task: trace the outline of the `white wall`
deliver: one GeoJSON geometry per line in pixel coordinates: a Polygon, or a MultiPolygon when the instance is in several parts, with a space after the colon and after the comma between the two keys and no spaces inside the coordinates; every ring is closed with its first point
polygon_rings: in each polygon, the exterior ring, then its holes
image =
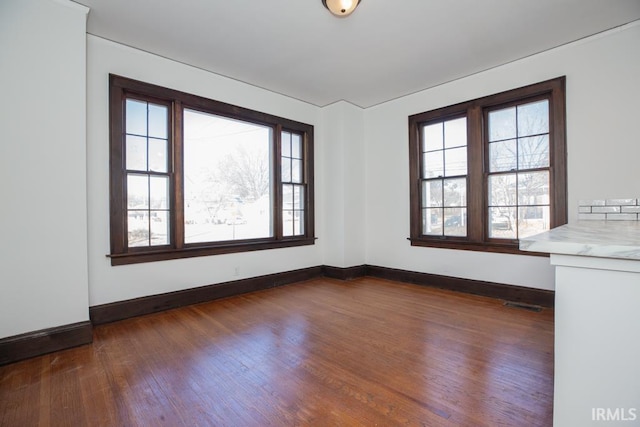
{"type": "MultiPolygon", "coordinates": [[[[319,238],[315,245],[235,254],[231,254],[112,267],[106,256],[109,252],[109,173],[108,74],[112,73],[303,122],[316,126],[316,134],[323,134],[318,125],[320,111],[318,107],[176,62],[89,35],[87,39],[88,48],[87,67],[87,120],[88,134],[87,138],[89,235],[89,290],[91,306],[150,295],[313,266],[323,265],[323,215],[316,209],[316,234],[319,238]],[[237,266],[240,274],[234,275],[237,266]]],[[[324,206],[323,177],[325,173],[322,163],[323,149],[322,138],[315,137],[316,207],[324,206]]]]}
{"type": "Polygon", "coordinates": [[[365,242],[364,235],[366,214],[364,208],[366,186],[364,172],[364,144],[363,109],[343,101],[322,108],[322,120],[324,155],[325,204],[321,208],[325,215],[326,237],[324,248],[324,264],[337,267],[351,267],[365,264],[365,242]]]}
{"type": "Polygon", "coordinates": [[[567,118],[569,217],[575,220],[578,199],[617,197],[640,197],[640,169],[637,164],[640,156],[637,127],[639,116],[638,101],[640,97],[640,23],[624,27],[427,90],[365,110],[365,138],[367,151],[366,172],[367,194],[366,204],[367,220],[367,263],[417,271],[553,290],[554,273],[547,258],[416,247],[411,247],[406,239],[409,235],[408,129],[407,116],[560,76],[567,75],[567,118]]]}
{"type": "Polygon", "coordinates": [[[0,4],[0,92],[4,100],[0,104],[0,127],[3,133],[0,148],[0,237],[0,338],[37,330],[88,320],[88,304],[85,138],[85,39],[87,9],[72,2],[41,0],[3,0],[0,4]]]}

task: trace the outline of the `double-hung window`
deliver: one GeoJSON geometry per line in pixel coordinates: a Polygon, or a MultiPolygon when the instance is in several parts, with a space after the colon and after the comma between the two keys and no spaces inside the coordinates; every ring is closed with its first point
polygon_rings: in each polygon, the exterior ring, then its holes
{"type": "Polygon", "coordinates": [[[313,185],[313,126],[125,78],[112,75],[110,79],[110,124],[111,260],[113,265],[302,245],[314,244],[313,185]]]}
{"type": "Polygon", "coordinates": [[[518,240],[566,223],[566,162],[564,77],[415,115],[409,117],[411,239],[412,245],[518,253],[518,240]]]}
{"type": "Polygon", "coordinates": [[[456,236],[463,237],[467,235],[467,165],[467,128],[466,117],[454,118],[436,121],[425,125],[421,128],[421,148],[422,165],[420,186],[421,190],[422,230],[425,235],[432,236],[456,236]]]}

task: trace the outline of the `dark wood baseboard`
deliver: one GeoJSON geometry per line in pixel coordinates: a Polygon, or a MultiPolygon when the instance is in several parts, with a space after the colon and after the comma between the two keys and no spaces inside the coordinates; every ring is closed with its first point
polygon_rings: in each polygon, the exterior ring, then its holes
{"type": "Polygon", "coordinates": [[[97,325],[180,307],[289,284],[322,276],[343,280],[350,280],[360,277],[369,276],[468,293],[553,308],[554,292],[550,291],[481,281],[429,274],[376,266],[364,265],[342,268],[325,265],[245,279],[139,298],[90,307],[90,318],[93,324],[97,325]]]}
{"type": "Polygon", "coordinates": [[[236,295],[276,287],[323,276],[323,266],[318,266],[244,279],[178,291],[95,306],[89,308],[90,318],[94,325],[102,324],[137,316],[148,314],[236,295]]]}
{"type": "Polygon", "coordinates": [[[93,336],[92,323],[88,321],[46,329],[0,339],[0,366],[33,357],[90,343],[93,341],[93,336]]]}
{"type": "Polygon", "coordinates": [[[351,280],[357,278],[366,276],[367,266],[363,265],[344,268],[324,265],[323,268],[323,275],[326,277],[333,278],[341,280],[351,280]]]}
{"type": "Polygon", "coordinates": [[[409,271],[391,268],[366,265],[366,275],[368,276],[421,285],[461,292],[528,304],[537,305],[542,307],[553,308],[555,295],[554,291],[488,282],[476,280],[409,271]]]}

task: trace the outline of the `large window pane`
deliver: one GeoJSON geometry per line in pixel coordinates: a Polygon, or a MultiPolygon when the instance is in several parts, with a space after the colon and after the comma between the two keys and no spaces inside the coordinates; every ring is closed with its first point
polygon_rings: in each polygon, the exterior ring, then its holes
{"type": "Polygon", "coordinates": [[[271,162],[271,128],[201,112],[184,109],[184,183],[185,211],[185,244],[269,237],[273,235],[272,225],[271,162]]]}

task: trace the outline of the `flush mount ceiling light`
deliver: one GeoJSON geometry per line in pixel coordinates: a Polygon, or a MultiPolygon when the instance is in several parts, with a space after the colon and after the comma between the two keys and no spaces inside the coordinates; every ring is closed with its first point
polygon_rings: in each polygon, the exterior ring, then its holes
{"type": "Polygon", "coordinates": [[[356,8],[359,4],[361,0],[322,0],[323,5],[334,15],[340,17],[345,17],[351,14],[356,8]]]}

